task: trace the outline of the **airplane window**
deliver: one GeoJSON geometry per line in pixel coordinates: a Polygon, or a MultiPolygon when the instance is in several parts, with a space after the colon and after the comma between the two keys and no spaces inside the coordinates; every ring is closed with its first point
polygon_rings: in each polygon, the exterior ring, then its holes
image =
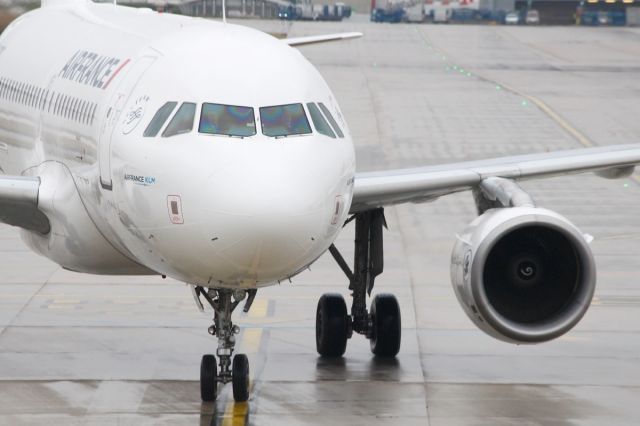
{"type": "Polygon", "coordinates": [[[169,137],[190,132],[193,128],[196,109],[196,103],[189,103],[185,102],[180,107],[177,112],[164,131],[161,137],[169,137]]]}
{"type": "Polygon", "coordinates": [[[93,106],[91,113],[91,119],[90,117],[91,122],[91,126],[94,123],[95,119],[95,115],[97,108],[97,104],[94,103],[93,106]]]}
{"type": "Polygon", "coordinates": [[[143,134],[144,137],[155,137],[158,133],[168,118],[175,108],[178,102],[167,102],[158,110],[150,122],[143,134]]]}
{"type": "Polygon", "coordinates": [[[59,102],[61,98],[61,94],[59,93],[56,94],[56,99],[54,103],[54,109],[53,113],[54,115],[58,115],[59,107],[59,102]]]}
{"type": "Polygon", "coordinates": [[[82,99],[79,99],[75,109],[74,120],[78,122],[80,122],[81,115],[82,109],[84,102],[82,99]]]}
{"type": "Polygon", "coordinates": [[[294,135],[308,134],[312,133],[310,126],[301,103],[267,107],[260,108],[260,112],[262,131],[266,136],[275,137],[284,137],[294,135]]]}
{"type": "Polygon", "coordinates": [[[339,137],[343,139],[344,135],[334,118],[331,114],[328,108],[322,103],[318,103],[323,112],[331,124],[338,136],[339,137]]]}
{"type": "Polygon", "coordinates": [[[69,115],[70,119],[75,120],[76,112],[77,111],[78,99],[76,98],[75,97],[70,105],[70,113],[69,115]]]}
{"type": "Polygon", "coordinates": [[[87,114],[89,107],[89,102],[85,101],[84,103],[83,101],[83,105],[80,118],[82,123],[86,124],[87,118],[87,114]]]}
{"type": "Polygon", "coordinates": [[[78,109],[76,113],[76,119],[78,122],[82,122],[83,116],[84,111],[86,107],[86,102],[83,100],[81,100],[78,106],[78,109]]]}
{"type": "Polygon", "coordinates": [[[54,103],[54,99],[56,95],[56,93],[55,92],[51,92],[47,103],[47,107],[46,108],[48,113],[50,113],[54,103]]]}
{"type": "Polygon", "coordinates": [[[69,97],[65,95],[64,100],[64,102],[62,108],[61,115],[65,118],[68,116],[69,108],[71,101],[71,97],[69,97]]]}
{"type": "Polygon", "coordinates": [[[204,103],[202,107],[200,123],[199,124],[199,132],[205,134],[221,135],[241,138],[253,136],[256,132],[254,109],[250,107],[225,105],[210,103],[204,103]]]}
{"type": "Polygon", "coordinates": [[[64,116],[64,114],[65,108],[68,102],[68,99],[66,95],[62,95],[61,102],[60,100],[60,105],[58,111],[58,115],[63,116],[64,116]]]}
{"type": "Polygon", "coordinates": [[[318,107],[318,106],[313,103],[307,103],[307,107],[316,130],[321,134],[328,136],[332,138],[336,138],[335,134],[323,116],[318,107]]]}

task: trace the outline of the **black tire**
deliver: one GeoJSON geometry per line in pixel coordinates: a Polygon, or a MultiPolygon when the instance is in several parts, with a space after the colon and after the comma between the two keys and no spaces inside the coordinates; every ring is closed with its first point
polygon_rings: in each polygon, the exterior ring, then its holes
{"type": "Polygon", "coordinates": [[[399,352],[401,341],[401,317],[399,305],[395,296],[390,294],[379,294],[373,300],[371,306],[371,314],[373,325],[372,335],[370,340],[371,350],[377,357],[395,357],[399,352]]]}
{"type": "Polygon", "coordinates": [[[346,304],[343,297],[339,294],[324,294],[318,302],[316,320],[316,347],[319,354],[324,357],[340,357],[345,353],[348,335],[348,320],[346,304]]]}
{"type": "Polygon", "coordinates": [[[208,402],[215,401],[217,397],[217,365],[215,356],[209,354],[202,357],[200,373],[200,379],[201,397],[202,401],[208,402]]]}
{"type": "Polygon", "coordinates": [[[238,354],[234,356],[232,366],[232,378],[233,394],[235,402],[244,402],[248,400],[249,396],[249,362],[247,356],[243,354],[238,354]]]}

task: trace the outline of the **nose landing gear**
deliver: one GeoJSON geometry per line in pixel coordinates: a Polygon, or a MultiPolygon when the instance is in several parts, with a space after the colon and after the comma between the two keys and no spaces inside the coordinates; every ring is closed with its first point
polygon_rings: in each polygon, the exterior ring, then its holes
{"type": "Polygon", "coordinates": [[[218,339],[218,347],[216,353],[220,364],[216,365],[216,356],[209,354],[202,356],[200,376],[201,397],[203,401],[215,401],[217,397],[218,383],[223,384],[232,383],[234,400],[238,402],[247,401],[249,396],[249,364],[247,356],[243,354],[237,354],[233,356],[236,341],[235,337],[240,331],[239,327],[233,324],[231,320],[231,315],[240,302],[245,299],[247,292],[249,295],[243,311],[248,311],[256,294],[255,290],[246,291],[241,290],[215,289],[211,288],[207,290],[199,286],[194,289],[197,297],[202,296],[215,310],[214,323],[207,331],[218,339]]]}
{"type": "Polygon", "coordinates": [[[316,343],[318,354],[327,357],[338,357],[343,355],[346,349],[347,340],[355,332],[369,338],[372,353],[379,357],[395,357],[399,352],[401,340],[401,317],[399,305],[395,296],[388,294],[377,295],[372,301],[370,311],[367,310],[366,303],[367,295],[371,295],[375,279],[383,270],[383,240],[382,233],[385,222],[383,208],[369,211],[358,213],[351,219],[355,218],[355,251],[353,272],[335,246],[330,247],[330,252],[349,280],[353,298],[350,316],[347,314],[345,301],[340,294],[326,294],[321,297],[318,303],[316,319],[316,343]]]}

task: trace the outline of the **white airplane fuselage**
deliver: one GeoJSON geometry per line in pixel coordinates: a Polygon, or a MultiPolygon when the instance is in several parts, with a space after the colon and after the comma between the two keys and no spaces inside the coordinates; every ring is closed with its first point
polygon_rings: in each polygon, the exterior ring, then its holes
{"type": "Polygon", "coordinates": [[[39,207],[51,221],[51,231],[45,235],[22,230],[23,238],[31,248],[70,270],[101,274],[163,274],[187,283],[226,288],[251,288],[273,284],[296,274],[314,262],[335,240],[350,210],[356,161],[352,139],[336,101],[320,74],[297,50],[268,35],[240,26],[109,5],[78,2],[69,5],[47,6],[20,17],[0,36],[0,173],[41,177],[39,207]],[[203,103],[251,107],[255,115],[255,135],[243,138],[201,133],[198,129],[203,103]],[[278,138],[267,136],[261,130],[260,108],[293,104],[303,104],[312,133],[278,138]],[[192,130],[169,137],[142,135],[157,111],[168,102],[176,102],[176,109],[163,125],[164,129],[183,102],[197,105],[192,130]],[[344,138],[323,136],[310,118],[308,103],[325,104],[344,133],[344,138]]]}

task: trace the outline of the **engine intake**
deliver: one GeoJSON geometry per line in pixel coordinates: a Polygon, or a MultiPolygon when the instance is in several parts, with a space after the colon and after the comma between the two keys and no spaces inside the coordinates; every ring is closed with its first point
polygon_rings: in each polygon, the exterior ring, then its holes
{"type": "Polygon", "coordinates": [[[490,335],[504,341],[516,343],[536,343],[554,339],[569,331],[582,317],[589,307],[595,288],[595,263],[587,241],[577,228],[565,218],[554,212],[545,209],[529,207],[491,209],[476,219],[457,239],[452,256],[451,276],[455,292],[466,313],[478,327],[490,335]]]}

